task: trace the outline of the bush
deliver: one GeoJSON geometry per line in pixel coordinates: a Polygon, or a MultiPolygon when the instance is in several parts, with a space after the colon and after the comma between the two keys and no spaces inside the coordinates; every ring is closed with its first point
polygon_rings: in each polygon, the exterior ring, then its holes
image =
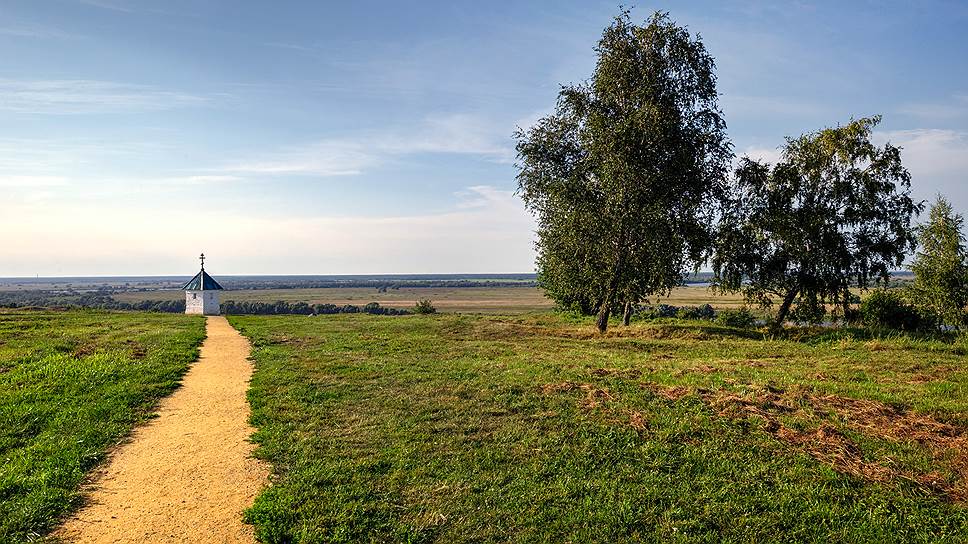
{"type": "Polygon", "coordinates": [[[700,319],[712,319],[716,316],[716,312],[710,304],[706,303],[696,308],[697,317],[700,319]]]}
{"type": "Polygon", "coordinates": [[[417,302],[412,311],[416,314],[433,314],[437,311],[430,300],[421,300],[417,302]]]}
{"type": "Polygon", "coordinates": [[[721,325],[739,328],[751,328],[755,323],[755,318],[750,311],[744,308],[739,310],[721,310],[716,317],[715,322],[721,325]]]}
{"type": "Polygon", "coordinates": [[[878,329],[889,329],[907,331],[923,330],[932,328],[932,320],[927,316],[920,313],[916,307],[908,303],[901,294],[895,291],[881,290],[876,290],[861,302],[860,311],[864,325],[870,328],[878,329]]]}
{"type": "Polygon", "coordinates": [[[696,308],[684,307],[680,307],[676,312],[676,317],[680,319],[699,319],[699,314],[696,308]]]}

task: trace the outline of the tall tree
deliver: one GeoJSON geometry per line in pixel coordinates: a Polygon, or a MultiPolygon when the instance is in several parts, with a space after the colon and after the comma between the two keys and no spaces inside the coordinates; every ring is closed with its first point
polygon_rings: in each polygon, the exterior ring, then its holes
{"type": "Polygon", "coordinates": [[[912,289],[916,303],[935,315],[939,322],[959,328],[966,324],[968,300],[968,252],[962,232],[963,217],[955,212],[947,200],[939,196],[931,208],[928,222],[917,229],[921,248],[911,268],[916,277],[912,289]]]}
{"type": "Polygon", "coordinates": [[[869,138],[880,117],[858,119],[846,125],[788,139],[779,162],[772,166],[743,157],[735,173],[732,195],[722,213],[715,257],[712,261],[717,289],[729,292],[743,291],[748,301],[770,308],[774,297],[781,301],[774,323],[779,328],[795,305],[800,318],[818,322],[825,313],[826,304],[839,304],[846,313],[850,306],[850,287],[866,288],[875,280],[888,278],[889,270],[900,266],[916,240],[910,221],[922,206],[910,197],[910,175],[901,162],[900,149],[889,144],[877,148],[869,138]]]}
{"type": "Polygon", "coordinates": [[[555,112],[525,131],[517,131],[519,195],[538,219],[537,263],[540,283],[559,304],[598,314],[597,328],[605,332],[612,309],[664,293],[681,283],[688,267],[697,268],[711,244],[710,227],[716,200],[721,195],[731,155],[717,96],[714,62],[699,39],[661,13],[655,13],[641,26],[633,24],[627,11],[615,18],[598,43],[596,68],[589,82],[561,88],[555,112]]]}

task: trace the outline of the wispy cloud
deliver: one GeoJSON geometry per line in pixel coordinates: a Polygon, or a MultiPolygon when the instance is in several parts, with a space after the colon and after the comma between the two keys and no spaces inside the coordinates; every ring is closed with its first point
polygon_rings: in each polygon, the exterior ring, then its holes
{"type": "Polygon", "coordinates": [[[130,2],[126,2],[122,0],[79,0],[80,3],[86,5],[98,8],[127,13],[131,13],[135,11],[130,2]]]}
{"type": "Polygon", "coordinates": [[[968,179],[968,131],[927,128],[907,130],[885,131],[874,133],[875,142],[881,143],[889,141],[902,148],[902,161],[912,174],[912,188],[918,198],[930,200],[938,193],[946,195],[961,213],[968,213],[968,193],[964,190],[968,179]]]}
{"type": "Polygon", "coordinates": [[[749,146],[737,153],[737,157],[748,157],[751,159],[769,163],[771,164],[775,164],[779,161],[781,154],[780,148],[770,148],[759,146],[749,146]]]}
{"type": "Polygon", "coordinates": [[[960,176],[964,182],[968,181],[968,132],[943,129],[913,129],[909,130],[883,131],[875,134],[875,139],[880,142],[888,141],[902,148],[902,159],[913,173],[925,176],[960,176]]]}
{"type": "Polygon", "coordinates": [[[466,206],[459,203],[442,213],[380,216],[269,217],[233,214],[217,209],[201,216],[188,209],[169,209],[164,222],[157,221],[157,215],[135,207],[109,208],[43,204],[44,213],[36,213],[37,206],[11,209],[0,216],[0,244],[5,250],[0,276],[63,273],[64,263],[83,263],[84,269],[72,269],[73,273],[94,274],[179,273],[186,265],[185,239],[191,239],[198,247],[211,248],[222,273],[279,273],[279,263],[284,261],[287,273],[360,273],[500,272],[533,270],[533,219],[510,192],[482,184],[465,190],[474,205],[466,206]],[[151,248],[133,259],[131,251],[118,252],[117,248],[151,248]]]}
{"type": "Polygon", "coordinates": [[[57,186],[65,185],[68,181],[67,176],[35,175],[8,175],[0,174],[0,187],[9,188],[31,188],[57,186]]]}
{"type": "Polygon", "coordinates": [[[239,174],[293,174],[329,177],[360,174],[366,169],[396,157],[425,153],[477,155],[496,162],[512,162],[514,155],[510,143],[510,133],[512,128],[474,115],[458,114],[429,117],[412,130],[390,129],[361,133],[348,138],[328,139],[306,145],[281,150],[257,160],[239,161],[217,170],[239,174]]]}
{"type": "Polygon", "coordinates": [[[376,157],[368,151],[362,142],[338,140],[334,139],[317,142],[313,144],[281,150],[260,159],[235,163],[214,170],[244,174],[271,175],[288,174],[321,176],[326,177],[360,174],[364,168],[376,163],[376,157]]]}
{"type": "Polygon", "coordinates": [[[206,97],[182,92],[166,90],[150,86],[93,80],[26,80],[0,79],[0,110],[19,113],[48,114],[72,114],[123,113],[162,110],[200,105],[209,101],[206,97]]]}
{"type": "Polygon", "coordinates": [[[958,120],[968,117],[968,94],[956,94],[947,100],[938,102],[922,102],[912,103],[904,105],[898,109],[898,113],[909,115],[925,121],[934,123],[947,121],[958,120]]]}
{"type": "Polygon", "coordinates": [[[0,36],[7,36],[23,38],[50,39],[72,39],[80,37],[49,26],[26,23],[15,23],[0,26],[0,36]]]}

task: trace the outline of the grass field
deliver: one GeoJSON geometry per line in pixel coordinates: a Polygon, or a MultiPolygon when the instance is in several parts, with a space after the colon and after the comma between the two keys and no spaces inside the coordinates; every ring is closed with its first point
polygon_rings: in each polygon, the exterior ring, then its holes
{"type": "Polygon", "coordinates": [[[197,348],[204,336],[204,321],[198,317],[142,313],[7,311],[0,310],[0,515],[0,543],[26,541],[42,536],[69,510],[79,504],[78,488],[91,468],[138,423],[147,420],[156,401],[171,392],[197,354],[197,348]]]}
{"type": "MultiPolygon", "coordinates": [[[[469,288],[402,288],[380,292],[375,289],[359,288],[273,289],[227,291],[222,294],[222,300],[269,302],[281,301],[294,302],[365,305],[370,302],[377,302],[384,306],[396,308],[411,308],[418,300],[431,299],[438,311],[445,312],[503,314],[525,313],[552,309],[553,304],[540,289],[532,287],[493,287],[469,288]]],[[[684,287],[675,290],[670,297],[660,301],[667,304],[696,306],[707,302],[717,307],[742,307],[742,300],[738,295],[718,296],[705,287],[684,287]]],[[[137,302],[143,300],[176,300],[185,297],[182,291],[132,291],[113,295],[117,300],[125,302],[137,302]]]]}
{"type": "Polygon", "coordinates": [[[247,515],[265,542],[961,542],[968,539],[966,432],[968,425],[967,344],[906,338],[870,338],[860,331],[811,331],[781,339],[695,322],[669,322],[617,327],[605,338],[591,334],[591,324],[551,315],[504,317],[446,315],[393,317],[343,315],[335,316],[238,316],[229,319],[253,340],[256,371],[250,392],[259,455],[274,464],[275,477],[247,515]]]}

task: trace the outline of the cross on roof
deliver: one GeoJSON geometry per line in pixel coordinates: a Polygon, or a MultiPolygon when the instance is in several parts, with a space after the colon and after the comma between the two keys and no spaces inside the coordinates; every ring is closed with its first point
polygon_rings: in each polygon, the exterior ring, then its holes
{"type": "Polygon", "coordinates": [[[201,269],[204,270],[204,263],[205,257],[204,253],[201,253],[200,257],[201,265],[201,269]]]}

